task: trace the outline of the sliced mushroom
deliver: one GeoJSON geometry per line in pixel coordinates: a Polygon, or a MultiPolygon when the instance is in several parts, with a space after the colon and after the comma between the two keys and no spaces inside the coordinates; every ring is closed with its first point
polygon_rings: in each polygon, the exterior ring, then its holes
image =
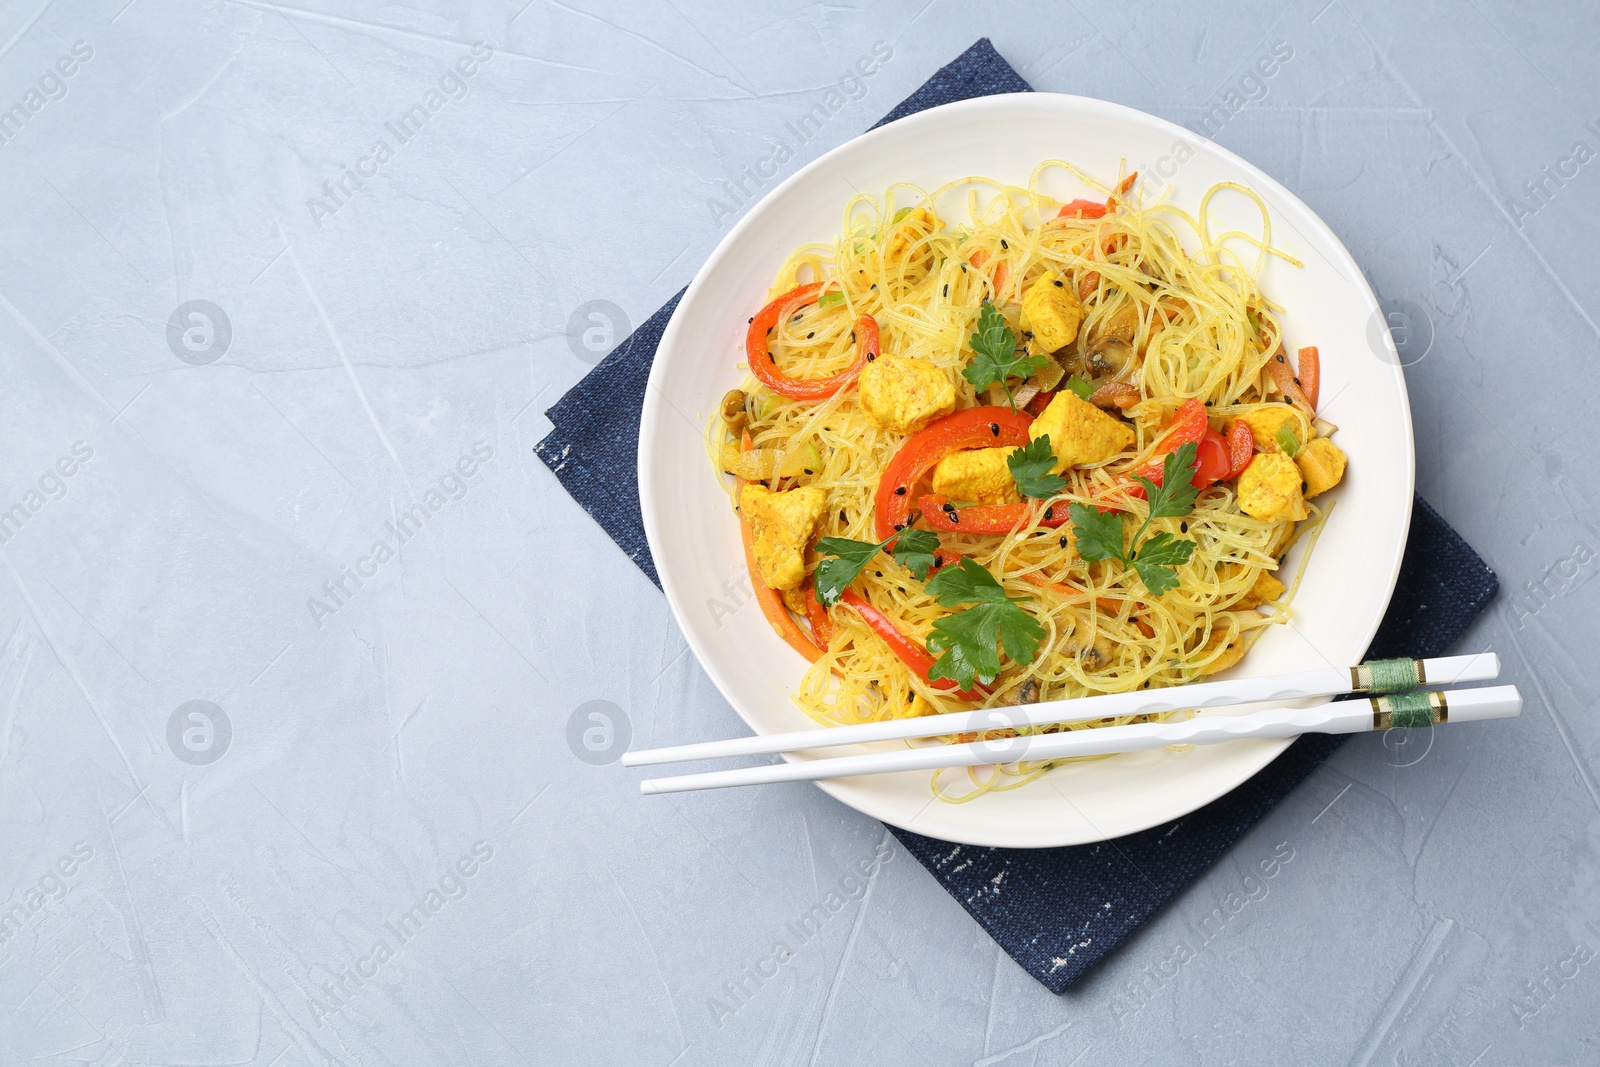
{"type": "Polygon", "coordinates": [[[1017,688],[1006,695],[1001,701],[1002,705],[1014,706],[1038,703],[1040,698],[1040,687],[1038,681],[1033,678],[1027,678],[1017,688]]]}
{"type": "Polygon", "coordinates": [[[1111,643],[1104,635],[1098,635],[1092,643],[1085,645],[1075,642],[1069,643],[1066,648],[1067,653],[1077,658],[1087,671],[1100,670],[1111,662],[1113,651],[1111,643]]]}
{"type": "Polygon", "coordinates": [[[1091,371],[1100,375],[1119,376],[1132,365],[1134,355],[1132,346],[1122,340],[1111,340],[1092,345],[1088,362],[1091,371]]]}
{"type": "Polygon", "coordinates": [[[721,405],[721,415],[730,432],[737,437],[748,427],[749,417],[746,408],[746,394],[741,389],[731,389],[724,395],[721,405]]]}

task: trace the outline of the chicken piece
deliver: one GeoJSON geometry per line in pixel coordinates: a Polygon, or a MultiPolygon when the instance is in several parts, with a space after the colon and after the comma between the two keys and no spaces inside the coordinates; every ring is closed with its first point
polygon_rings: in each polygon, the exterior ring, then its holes
{"type": "Polygon", "coordinates": [[[1014,503],[1020,500],[1006,460],[1015,449],[1008,447],[995,447],[955,452],[941,459],[934,469],[932,477],[932,492],[960,501],[970,501],[981,504],[999,504],[1014,503]]]}
{"type": "Polygon", "coordinates": [[[1263,570],[1258,575],[1250,590],[1233,606],[1237,609],[1255,609],[1265,602],[1275,600],[1285,592],[1286,586],[1275,577],[1271,572],[1263,570]]]}
{"type": "Polygon", "coordinates": [[[1238,479],[1237,493],[1240,509],[1246,514],[1258,519],[1272,521],[1298,521],[1306,518],[1309,512],[1304,502],[1300,470],[1289,456],[1281,452],[1261,452],[1256,455],[1238,479]]]}
{"type": "MultiPolygon", "coordinates": [[[[898,221],[892,223],[886,251],[892,263],[904,257],[914,244],[922,241],[930,234],[943,228],[943,223],[934,211],[921,207],[907,211],[898,221]]],[[[933,250],[924,243],[919,249],[918,261],[924,266],[932,264],[933,250]]]]}
{"type": "Polygon", "coordinates": [[[1219,673],[1228,669],[1238,663],[1248,649],[1248,645],[1242,633],[1232,636],[1226,627],[1220,625],[1213,630],[1207,644],[1201,649],[1202,655],[1209,655],[1215,652],[1219,646],[1224,646],[1217,658],[1201,668],[1201,675],[1207,676],[1219,673]]]}
{"type": "Polygon", "coordinates": [[[1305,444],[1295,457],[1295,461],[1301,473],[1303,484],[1303,493],[1306,498],[1314,497],[1332,488],[1341,481],[1346,465],[1346,457],[1342,450],[1329,439],[1317,438],[1305,444]]]}
{"type": "Polygon", "coordinates": [[[753,551],[761,579],[771,588],[782,591],[796,589],[805,578],[804,552],[826,507],[827,497],[822,489],[809,486],[774,493],[758,483],[745,483],[741,495],[741,507],[753,530],[753,551]]]}
{"type": "Polygon", "coordinates": [[[1081,303],[1059,273],[1048,270],[1027,288],[1022,301],[1023,329],[1033,332],[1033,350],[1046,353],[1054,352],[1066,346],[1076,339],[1084,315],[1081,303]]]}
{"type": "Polygon", "coordinates": [[[881,353],[863,369],[858,380],[860,401],[867,416],[880,427],[901,434],[911,434],[921,429],[935,418],[949,414],[955,410],[957,394],[947,372],[929,362],[881,353]]]}
{"type": "Polygon", "coordinates": [[[1269,404],[1239,416],[1239,420],[1244,422],[1250,427],[1256,448],[1259,452],[1281,452],[1282,448],[1277,441],[1277,432],[1287,424],[1297,441],[1304,442],[1312,435],[1304,415],[1287,404],[1269,404]]]}
{"type": "Polygon", "coordinates": [[[1135,442],[1135,433],[1131,427],[1077,396],[1071,389],[1057,392],[1046,408],[1029,427],[1030,438],[1035,440],[1048,434],[1051,448],[1057,458],[1052,471],[1057,474],[1073,466],[1100,463],[1116,455],[1135,442]]]}

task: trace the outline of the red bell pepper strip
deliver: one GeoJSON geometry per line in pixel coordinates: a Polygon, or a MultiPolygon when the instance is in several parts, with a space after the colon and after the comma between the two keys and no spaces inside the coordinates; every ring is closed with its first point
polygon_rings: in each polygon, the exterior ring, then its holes
{"type": "Polygon", "coordinates": [[[1228,433],[1229,462],[1228,479],[1237,478],[1251,462],[1255,451],[1253,434],[1248,424],[1241,419],[1237,419],[1228,433]]]}
{"type": "MultiPolygon", "coordinates": [[[[1209,429],[1204,403],[1196,399],[1188,399],[1179,407],[1165,435],[1156,447],[1156,457],[1163,457],[1187,443],[1196,443],[1197,452],[1209,429]]],[[[1133,473],[1146,478],[1159,485],[1163,476],[1164,458],[1155,458],[1136,469],[1133,473]]],[[[1130,498],[1145,499],[1146,493],[1143,486],[1129,477],[1123,490],[1130,498]]],[[[1198,472],[1192,484],[1202,488],[1198,472]]]]}
{"type": "MultiPolygon", "coordinates": [[[[936,660],[922,645],[903,634],[890,619],[855,592],[847,589],[842,594],[841,602],[855,610],[865,624],[885,642],[905,666],[933,688],[945,691],[956,690],[957,683],[951,679],[932,680],[928,675],[936,660]]],[[[956,691],[956,696],[966,700],[982,700],[983,692],[975,690],[956,691]]]]}
{"type": "Polygon", "coordinates": [[[1320,356],[1316,345],[1299,348],[1297,363],[1299,383],[1310,406],[1314,409],[1317,405],[1320,391],[1320,356]]]}
{"type": "Polygon", "coordinates": [[[1028,428],[1033,420],[1032,416],[1000,406],[984,406],[959,411],[935,420],[909,438],[888,464],[880,478],[875,498],[875,520],[878,539],[885,539],[909,525],[913,491],[921,479],[944,457],[959,450],[993,446],[1021,446],[1029,443],[1028,428]]]}
{"type": "MultiPolygon", "coordinates": [[[[950,504],[946,496],[935,494],[924,494],[919,499],[923,523],[934,529],[947,532],[978,534],[1005,534],[1028,523],[1032,517],[1032,504],[1025,502],[991,505],[978,504],[958,508],[950,504]]],[[[1068,506],[1059,502],[1046,508],[1039,522],[1042,527],[1059,527],[1069,521],[1068,506]]]]}
{"type": "Polygon", "coordinates": [[[1294,372],[1280,343],[1278,350],[1269,360],[1267,365],[1276,386],[1294,406],[1299,407],[1309,417],[1314,417],[1314,406],[1308,398],[1294,372]]]}
{"type": "Polygon", "coordinates": [[[879,341],[877,323],[869,316],[862,316],[856,323],[857,356],[850,366],[836,374],[821,379],[798,379],[787,376],[776,365],[769,348],[769,333],[780,323],[819,295],[823,283],[813,283],[799,286],[777,297],[753,317],[747,329],[746,352],[749,369],[763,385],[782,396],[799,400],[823,400],[853,384],[868,361],[877,357],[879,341]]]}
{"type": "Polygon", "coordinates": [[[805,604],[807,620],[812,632],[812,639],[820,647],[825,649],[830,645],[833,632],[833,624],[827,610],[820,602],[817,596],[814,583],[808,582],[804,589],[805,604]]]}
{"type": "Polygon", "coordinates": [[[1205,488],[1227,477],[1231,468],[1231,456],[1228,442],[1221,434],[1208,428],[1205,435],[1197,445],[1196,460],[1196,472],[1191,482],[1197,488],[1205,488]]]}

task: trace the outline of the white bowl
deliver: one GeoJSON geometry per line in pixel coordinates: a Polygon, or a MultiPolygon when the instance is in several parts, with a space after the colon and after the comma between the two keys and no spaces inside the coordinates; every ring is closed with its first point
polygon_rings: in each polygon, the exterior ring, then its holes
{"type": "MultiPolygon", "coordinates": [[[[813,162],[769,193],[723,240],[689,287],[660,343],[646,394],[640,434],[639,480],[645,530],[668,600],[687,641],[720,691],[756,733],[815,727],[791,698],[807,664],[772,631],[748,591],[738,524],[707,451],[705,429],[724,392],[739,385],[746,319],[765,303],[774,272],[792,249],[806,242],[837,240],[844,204],[859,191],[879,196],[894,182],[910,181],[929,189],[972,174],[1024,185],[1040,160],[1062,157],[1103,181],[1114,181],[1124,160],[1156,185],[1170,181],[1172,200],[1193,215],[1205,190],[1223,180],[1249,185],[1269,206],[1274,244],[1305,262],[1302,270],[1273,259],[1262,274],[1262,291],[1284,307],[1288,344],[1316,344],[1323,358],[1321,404],[1351,462],[1295,602],[1292,623],[1270,628],[1237,670],[1251,676],[1358,663],[1387,608],[1405,545],[1413,496],[1413,440],[1403,376],[1373,293],[1341,241],[1303,202],[1252,164],[1180,127],[1124,106],[1075,96],[1027,93],[965,101],[922,112],[863,135],[813,162]]],[[[1039,847],[1091,842],[1136,832],[1182,816],[1241,784],[1287,747],[1287,741],[1241,741],[1178,753],[1157,750],[1058,769],[1026,787],[955,805],[933,799],[927,771],[818,782],[838,800],[886,822],[929,836],[976,845],[1039,847]]],[[[1246,197],[1226,193],[1213,204],[1214,231],[1259,232],[1259,215],[1246,197]]],[[[1104,196],[1075,183],[1056,168],[1044,190],[1061,199],[1104,196]]],[[[964,204],[952,204],[947,218],[965,220],[964,204]]]]}

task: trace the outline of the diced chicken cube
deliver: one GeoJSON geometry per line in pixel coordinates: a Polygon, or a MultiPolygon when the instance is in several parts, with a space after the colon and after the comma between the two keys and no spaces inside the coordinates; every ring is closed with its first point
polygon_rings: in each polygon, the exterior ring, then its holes
{"type": "Polygon", "coordinates": [[[1286,588],[1271,572],[1263,570],[1258,575],[1250,590],[1233,606],[1240,609],[1253,609],[1265,602],[1275,600],[1285,592],[1286,588]]]}
{"type": "Polygon", "coordinates": [[[1201,670],[1202,676],[1208,676],[1222,672],[1237,664],[1249,648],[1242,634],[1230,637],[1229,631],[1219,622],[1213,630],[1207,643],[1201,650],[1204,655],[1215,654],[1220,646],[1221,651],[1213,661],[1205,665],[1201,670]]]}
{"type": "Polygon", "coordinates": [[[1132,428],[1115,417],[1082,399],[1070,390],[1062,390],[1055,395],[1045,409],[1029,427],[1030,438],[1036,440],[1045,435],[1049,436],[1051,448],[1057,458],[1052,471],[1059,473],[1070,467],[1099,463],[1111,458],[1135,443],[1135,434],[1132,428]]]}
{"type": "Polygon", "coordinates": [[[1060,274],[1054,271],[1047,271],[1028,287],[1022,301],[1024,328],[1033,333],[1033,349],[1042,352],[1055,352],[1075,340],[1083,318],[1083,308],[1077,297],[1060,274]]]}
{"type": "Polygon", "coordinates": [[[1289,456],[1281,452],[1263,452],[1257,454],[1239,477],[1237,491],[1240,509],[1246,514],[1258,519],[1272,521],[1298,521],[1306,518],[1309,513],[1302,494],[1300,470],[1289,456]]]}
{"type": "Polygon", "coordinates": [[[776,493],[754,482],[745,484],[741,493],[741,509],[752,526],[754,554],[761,579],[770,587],[777,590],[793,590],[805,579],[804,552],[826,507],[826,492],[810,485],[776,493]]]}
{"type": "Polygon", "coordinates": [[[934,419],[954,412],[957,395],[948,373],[933,363],[882,353],[864,368],[858,379],[859,396],[865,414],[880,427],[901,434],[909,434],[921,429],[934,419]]]}
{"type": "Polygon", "coordinates": [[[1332,488],[1341,481],[1346,465],[1346,457],[1342,450],[1329,439],[1317,438],[1305,444],[1295,458],[1303,480],[1303,493],[1306,498],[1314,497],[1332,488]]]}
{"type": "Polygon", "coordinates": [[[941,459],[932,473],[932,490],[953,500],[989,504],[1015,503],[1020,499],[1006,460],[1014,449],[1007,447],[996,447],[955,452],[941,459]]]}
{"type": "Polygon", "coordinates": [[[1304,416],[1291,406],[1284,404],[1269,404],[1238,416],[1239,420],[1245,422],[1250,428],[1258,452],[1282,452],[1277,436],[1281,428],[1287,425],[1298,441],[1303,443],[1311,436],[1304,416]]]}

